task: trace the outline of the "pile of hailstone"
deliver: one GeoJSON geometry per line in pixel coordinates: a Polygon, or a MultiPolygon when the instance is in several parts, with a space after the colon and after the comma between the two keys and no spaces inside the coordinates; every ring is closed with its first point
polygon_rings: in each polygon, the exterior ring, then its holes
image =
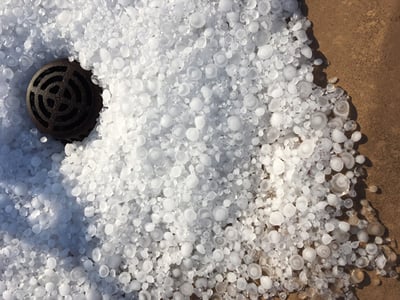
{"type": "Polygon", "coordinates": [[[394,275],[395,253],[388,247],[383,228],[366,201],[354,203],[356,179],[363,175],[364,156],[358,154],[355,147],[362,137],[355,122],[349,118],[349,103],[344,91],[330,84],[324,89],[313,84],[313,66],[323,62],[313,59],[306,31],[311,23],[301,14],[296,0],[90,0],[1,0],[0,8],[0,298],[5,299],[133,299],[188,299],[192,294],[202,299],[265,299],[275,296],[285,299],[289,293],[299,291],[306,297],[336,298],[344,295],[349,299],[365,267],[384,275],[394,275]],[[104,107],[95,130],[83,141],[64,145],[38,133],[28,118],[24,102],[26,86],[34,72],[45,63],[61,57],[78,60],[83,67],[93,71],[93,81],[102,86],[104,107]]]}

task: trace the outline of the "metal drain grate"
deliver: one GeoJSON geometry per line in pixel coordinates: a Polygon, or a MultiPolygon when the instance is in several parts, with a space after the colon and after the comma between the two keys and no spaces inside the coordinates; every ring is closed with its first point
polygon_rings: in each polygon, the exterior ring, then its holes
{"type": "Polygon", "coordinates": [[[40,131],[62,141],[69,142],[76,140],[81,140],[87,136],[94,127],[102,106],[101,89],[91,81],[91,72],[82,69],[78,62],[71,62],[66,59],[52,62],[41,68],[33,77],[28,87],[26,99],[29,113],[34,123],[40,131]]]}

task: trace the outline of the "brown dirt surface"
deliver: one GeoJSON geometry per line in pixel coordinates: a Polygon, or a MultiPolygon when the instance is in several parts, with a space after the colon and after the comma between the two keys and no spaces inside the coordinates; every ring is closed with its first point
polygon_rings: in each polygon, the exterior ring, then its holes
{"type": "MultiPolygon", "coordinates": [[[[400,242],[400,186],[399,182],[400,168],[400,93],[398,89],[400,85],[400,0],[305,0],[305,12],[313,24],[313,34],[317,42],[315,44],[318,49],[329,61],[329,65],[326,69],[327,78],[338,77],[340,81],[338,85],[345,89],[352,99],[353,104],[356,110],[357,121],[365,137],[364,142],[358,150],[367,157],[371,163],[365,183],[369,185],[375,185],[379,187],[379,193],[371,193],[367,191],[362,196],[371,201],[372,205],[377,209],[380,218],[387,228],[389,237],[400,242]]],[[[360,300],[382,299],[389,300],[400,300],[400,280],[384,278],[380,286],[367,285],[356,291],[360,300]]]]}

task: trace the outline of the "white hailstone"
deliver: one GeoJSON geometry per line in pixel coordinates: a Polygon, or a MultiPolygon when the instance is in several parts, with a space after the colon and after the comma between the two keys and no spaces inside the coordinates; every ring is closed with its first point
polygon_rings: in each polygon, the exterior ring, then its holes
{"type": "Polygon", "coordinates": [[[254,33],[258,32],[259,31],[259,27],[260,27],[258,22],[254,21],[250,23],[247,28],[249,32],[254,33]]]}
{"type": "Polygon", "coordinates": [[[197,112],[201,111],[201,110],[203,107],[203,103],[201,99],[197,97],[195,97],[191,100],[190,104],[190,108],[193,112],[197,112]]]}
{"type": "Polygon", "coordinates": [[[200,134],[198,129],[196,128],[188,128],[185,133],[186,137],[189,141],[195,142],[196,141],[200,138],[200,134]]]}
{"type": "Polygon", "coordinates": [[[192,27],[198,29],[204,27],[206,23],[206,19],[205,15],[199,12],[194,12],[189,18],[189,22],[192,27]]]}
{"type": "Polygon", "coordinates": [[[269,217],[269,223],[274,226],[280,226],[284,221],[284,216],[279,212],[272,212],[269,217]]]}
{"type": "Polygon", "coordinates": [[[227,124],[229,129],[232,131],[238,131],[242,129],[242,123],[241,119],[237,116],[230,116],[227,120],[227,124]]]}
{"type": "Polygon", "coordinates": [[[70,294],[70,286],[66,283],[62,283],[59,287],[58,289],[60,297],[61,296],[66,296],[70,294]]]}
{"type": "Polygon", "coordinates": [[[199,183],[199,181],[198,177],[194,174],[190,174],[186,179],[185,181],[186,183],[186,187],[190,189],[194,189],[199,183]]]}
{"type": "Polygon", "coordinates": [[[299,255],[296,254],[289,258],[289,264],[292,269],[292,270],[297,271],[302,270],[304,266],[304,262],[303,258],[299,255]]]}
{"type": "Polygon", "coordinates": [[[319,257],[327,259],[325,258],[327,258],[331,255],[331,251],[329,247],[330,246],[324,245],[320,245],[316,248],[316,252],[319,257]]]}
{"type": "Polygon", "coordinates": [[[365,247],[366,252],[371,255],[375,255],[378,251],[378,246],[374,243],[368,243],[365,247]]]}
{"type": "Polygon", "coordinates": [[[218,73],[218,69],[216,65],[214,64],[210,64],[206,65],[204,70],[206,78],[211,79],[216,78],[218,73]]]}
{"type": "Polygon", "coordinates": [[[313,262],[315,259],[317,254],[315,249],[310,247],[305,247],[302,252],[302,256],[306,261],[313,262]]]}
{"type": "Polygon", "coordinates": [[[296,68],[292,65],[286,65],[283,70],[283,74],[284,78],[288,81],[290,81],[297,76],[297,72],[296,68]]]}
{"type": "Polygon", "coordinates": [[[57,262],[55,258],[53,257],[51,257],[47,259],[47,268],[51,269],[55,269],[56,265],[57,267],[57,262]]]}
{"type": "Polygon", "coordinates": [[[180,287],[180,289],[179,289],[182,294],[187,297],[192,296],[194,289],[192,284],[188,282],[183,283],[180,287]]]}
{"type": "Polygon", "coordinates": [[[350,188],[350,180],[344,175],[340,173],[333,176],[330,182],[331,190],[332,192],[341,196],[347,193],[349,193],[348,192],[350,188]]]}
{"type": "Polygon", "coordinates": [[[125,65],[125,62],[123,58],[122,57],[118,57],[113,60],[113,67],[118,70],[122,69],[125,65]]]}
{"type": "Polygon", "coordinates": [[[319,130],[323,129],[327,125],[328,119],[325,113],[321,112],[316,112],[311,116],[310,123],[311,128],[316,129],[314,130],[319,130]]]}
{"type": "Polygon", "coordinates": [[[247,266],[247,272],[248,276],[254,280],[256,280],[260,278],[262,274],[262,271],[261,266],[255,263],[252,263],[247,266]]]}
{"type": "Polygon", "coordinates": [[[365,243],[368,242],[369,238],[369,236],[367,232],[368,231],[362,230],[361,230],[357,232],[357,237],[358,241],[365,243]]]}
{"type": "Polygon", "coordinates": [[[218,206],[214,208],[213,213],[214,219],[219,222],[223,221],[227,219],[229,214],[228,211],[228,209],[223,206],[218,206]]]}
{"type": "Polygon", "coordinates": [[[92,258],[94,262],[99,262],[101,258],[102,254],[101,255],[101,250],[98,248],[94,248],[92,251],[92,258]]]}
{"type": "MultiPolygon", "coordinates": [[[[261,15],[267,15],[271,10],[271,6],[270,1],[262,0],[263,1],[258,1],[258,4],[257,1],[253,1],[254,2],[252,3],[257,3],[257,7],[258,11],[261,15]]],[[[251,1],[249,1],[249,2],[253,2],[251,1]]]]}
{"type": "Polygon", "coordinates": [[[186,71],[189,80],[194,81],[199,81],[202,77],[202,72],[199,68],[194,66],[191,66],[187,68],[187,73],[186,71]]]}
{"type": "Polygon", "coordinates": [[[336,143],[342,143],[346,141],[347,139],[347,138],[343,132],[344,131],[342,131],[338,129],[334,129],[331,134],[332,140],[336,143]]]}
{"type": "Polygon", "coordinates": [[[257,106],[258,102],[258,98],[254,95],[252,94],[248,94],[244,96],[243,101],[244,106],[249,109],[253,109],[257,106]]]}
{"type": "Polygon", "coordinates": [[[189,242],[184,242],[183,244],[182,242],[181,249],[181,253],[183,257],[187,258],[191,256],[193,249],[193,244],[189,242]]]}
{"type": "Polygon", "coordinates": [[[280,242],[281,240],[281,235],[278,231],[274,230],[273,230],[268,233],[268,239],[271,243],[276,244],[280,242]]]}
{"type": "Polygon", "coordinates": [[[112,224],[106,224],[104,231],[106,235],[112,235],[114,231],[114,225],[112,224]]]}
{"type": "Polygon", "coordinates": [[[284,162],[281,159],[277,158],[279,159],[275,159],[272,164],[272,173],[276,175],[281,175],[285,170],[285,166],[284,162]]]}
{"type": "Polygon", "coordinates": [[[257,54],[260,59],[264,60],[269,59],[272,55],[274,51],[273,47],[270,45],[266,45],[259,47],[257,54]]]}
{"type": "Polygon", "coordinates": [[[305,212],[306,211],[308,206],[308,202],[306,198],[302,196],[296,199],[296,203],[295,205],[297,209],[301,212],[305,212]]]}
{"type": "Polygon", "coordinates": [[[306,45],[302,47],[300,51],[302,55],[309,59],[313,58],[312,57],[312,51],[310,47],[306,45]]]}
{"type": "Polygon", "coordinates": [[[215,249],[213,252],[212,256],[213,258],[216,262],[220,262],[224,260],[224,255],[223,251],[219,249],[215,249]]]}
{"type": "Polygon", "coordinates": [[[360,131],[357,131],[353,132],[351,136],[351,140],[354,142],[359,142],[361,140],[362,136],[361,132],[360,131]]]}
{"type": "Polygon", "coordinates": [[[273,127],[278,128],[283,124],[284,120],[283,114],[278,112],[274,112],[271,116],[270,121],[271,126],[273,127]]]}
{"type": "Polygon", "coordinates": [[[350,106],[347,100],[340,100],[335,103],[335,105],[333,111],[335,115],[344,119],[345,119],[348,117],[350,110],[350,106]]]}
{"type": "Polygon", "coordinates": [[[236,286],[239,291],[243,291],[247,289],[248,284],[245,278],[242,277],[240,278],[236,281],[236,286]]]}
{"type": "Polygon", "coordinates": [[[286,218],[290,218],[294,216],[296,213],[296,208],[293,204],[289,203],[285,205],[282,210],[283,214],[286,218]]]}
{"type": "Polygon", "coordinates": [[[207,120],[206,122],[206,117],[204,116],[196,116],[194,120],[195,126],[196,128],[200,130],[204,128],[206,126],[207,120]]]}
{"type": "Polygon", "coordinates": [[[340,221],[338,224],[338,228],[343,231],[346,232],[348,232],[350,229],[350,224],[348,222],[340,221]]]}
{"type": "Polygon", "coordinates": [[[131,281],[131,277],[130,273],[126,272],[122,272],[118,277],[119,281],[123,284],[127,284],[131,281]]]}
{"type": "Polygon", "coordinates": [[[26,184],[24,183],[17,183],[14,188],[14,191],[15,195],[20,196],[25,196],[28,192],[28,188],[26,184]]]}
{"type": "Polygon", "coordinates": [[[330,161],[330,165],[331,169],[335,171],[335,172],[339,172],[343,169],[344,165],[344,164],[343,160],[339,157],[336,156],[332,156],[330,161]]]}
{"type": "Polygon", "coordinates": [[[182,171],[182,170],[181,166],[175,166],[171,168],[170,175],[173,178],[177,178],[181,175],[182,171]]]}
{"type": "Polygon", "coordinates": [[[238,235],[237,231],[234,227],[230,226],[228,226],[227,228],[226,226],[225,232],[225,236],[227,240],[232,241],[236,241],[238,237],[238,235]]]}
{"type": "Polygon", "coordinates": [[[352,169],[354,167],[355,163],[355,159],[353,155],[351,153],[347,152],[342,152],[341,154],[340,152],[340,157],[343,162],[345,167],[348,169],[352,169]]]}
{"type": "Polygon", "coordinates": [[[214,62],[216,66],[221,67],[225,67],[227,65],[228,61],[226,56],[224,52],[220,51],[220,52],[215,53],[213,57],[214,62]]]}
{"type": "Polygon", "coordinates": [[[357,155],[355,158],[356,163],[360,164],[364,164],[366,160],[365,156],[363,155],[357,155]]]}
{"type": "Polygon", "coordinates": [[[308,140],[304,140],[300,145],[298,149],[298,153],[299,157],[304,158],[308,158],[313,154],[315,146],[315,141],[314,141],[310,139],[308,140]]]}
{"type": "Polygon", "coordinates": [[[326,234],[323,234],[321,238],[321,242],[325,245],[326,245],[330,244],[333,239],[332,236],[328,235],[330,234],[324,233],[326,234]]]}
{"type": "Polygon", "coordinates": [[[233,1],[231,0],[220,0],[219,2],[218,9],[219,11],[224,12],[230,11],[232,9],[233,1]]]}
{"type": "Polygon", "coordinates": [[[270,277],[268,276],[261,276],[260,279],[260,283],[263,288],[267,291],[271,289],[273,285],[273,283],[270,277]]]}

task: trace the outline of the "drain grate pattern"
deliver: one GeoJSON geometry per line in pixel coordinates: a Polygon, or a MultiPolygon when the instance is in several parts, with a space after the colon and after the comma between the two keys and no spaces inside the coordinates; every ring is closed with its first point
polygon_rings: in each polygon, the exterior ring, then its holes
{"type": "Polygon", "coordinates": [[[41,132],[52,136],[57,139],[67,142],[77,140],[81,140],[87,136],[94,127],[102,106],[101,89],[91,81],[92,73],[81,68],[78,62],[71,62],[66,59],[52,62],[41,68],[33,77],[28,87],[26,99],[29,113],[34,123],[41,132]]]}

